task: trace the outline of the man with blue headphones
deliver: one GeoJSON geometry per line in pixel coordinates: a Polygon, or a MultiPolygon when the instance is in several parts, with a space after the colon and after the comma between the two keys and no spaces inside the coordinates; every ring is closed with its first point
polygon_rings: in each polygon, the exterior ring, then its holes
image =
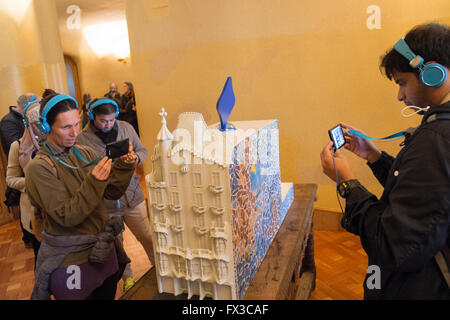
{"type": "MultiPolygon", "coordinates": [[[[92,100],[89,105],[89,113],[90,121],[77,138],[78,145],[86,145],[92,148],[102,155],[106,153],[106,145],[112,142],[129,139],[137,156],[137,165],[141,165],[147,158],[148,154],[147,150],[142,144],[135,130],[132,125],[125,121],[118,120],[119,110],[119,106],[115,100],[106,98],[92,100]]],[[[125,194],[121,197],[120,201],[116,201],[104,200],[110,214],[122,216],[126,225],[141,244],[147,253],[148,258],[152,265],[154,261],[153,245],[151,235],[151,228],[144,196],[143,192],[136,174],[134,174],[125,194]]],[[[127,265],[122,278],[124,282],[124,291],[127,291],[134,283],[131,267],[127,265]]]]}
{"type": "Polygon", "coordinates": [[[333,180],[337,179],[337,189],[340,195],[346,199],[345,212],[341,224],[346,230],[359,236],[369,259],[369,266],[379,266],[381,279],[377,285],[370,281],[372,274],[368,273],[364,282],[364,299],[450,299],[450,277],[449,273],[450,259],[449,245],[450,211],[450,82],[448,75],[450,68],[450,27],[442,24],[428,23],[414,28],[395,44],[382,59],[380,66],[390,80],[394,80],[399,86],[398,99],[423,116],[420,126],[405,136],[404,147],[395,158],[380,150],[369,140],[365,139],[360,130],[345,124],[341,124],[346,134],[345,148],[365,160],[375,176],[385,189],[380,199],[365,189],[354,176],[347,160],[339,150],[334,153],[331,141],[322,151],[321,158],[324,173],[333,180]]]}

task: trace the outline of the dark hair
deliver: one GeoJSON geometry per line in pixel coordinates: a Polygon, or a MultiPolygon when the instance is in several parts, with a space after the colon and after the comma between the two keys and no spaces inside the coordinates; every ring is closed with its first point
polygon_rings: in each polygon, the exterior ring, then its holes
{"type": "Polygon", "coordinates": [[[55,93],[57,92],[52,89],[46,88],[42,94],[42,98],[44,98],[50,95],[52,95],[57,94],[55,93]]]}
{"type": "Polygon", "coordinates": [[[126,81],[124,82],[128,87],[130,91],[131,91],[135,90],[133,89],[133,85],[130,81],[126,81]]]}
{"type": "MultiPolygon", "coordinates": [[[[110,103],[105,103],[107,104],[102,104],[96,107],[92,110],[94,117],[98,115],[108,115],[112,113],[116,113],[116,106],[110,103]]],[[[90,105],[92,106],[95,102],[99,100],[98,98],[97,98],[93,100],[90,105]]]]}
{"type": "MultiPolygon", "coordinates": [[[[420,55],[424,60],[424,62],[433,61],[450,68],[450,28],[446,25],[433,22],[416,26],[407,33],[404,39],[410,48],[416,55],[420,55]]],[[[392,80],[394,71],[403,72],[408,72],[415,73],[417,77],[420,71],[411,67],[408,60],[399,53],[392,47],[385,55],[381,57],[380,71],[386,75],[389,80],[392,80]]]]}
{"type": "MultiPolygon", "coordinates": [[[[57,115],[61,113],[69,111],[74,109],[78,111],[78,109],[74,101],[70,100],[62,100],[52,107],[48,112],[46,116],[47,123],[48,123],[50,127],[54,124],[57,115]]],[[[42,116],[42,112],[49,101],[52,98],[58,95],[58,93],[54,93],[46,96],[40,101],[40,113],[42,116]]]]}
{"type": "Polygon", "coordinates": [[[83,98],[83,103],[88,103],[91,99],[90,93],[84,93],[83,98]]]}

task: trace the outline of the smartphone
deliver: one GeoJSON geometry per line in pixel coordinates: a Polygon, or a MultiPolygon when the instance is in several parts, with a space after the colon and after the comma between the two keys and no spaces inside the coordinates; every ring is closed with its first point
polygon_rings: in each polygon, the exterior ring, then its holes
{"type": "Polygon", "coordinates": [[[128,153],[129,145],[129,140],[128,138],[126,139],[109,143],[106,146],[106,156],[111,159],[115,159],[120,157],[128,153]]]}
{"type": "Polygon", "coordinates": [[[344,146],[346,142],[342,128],[339,124],[328,131],[330,138],[333,143],[333,148],[335,152],[337,150],[344,146]]]}

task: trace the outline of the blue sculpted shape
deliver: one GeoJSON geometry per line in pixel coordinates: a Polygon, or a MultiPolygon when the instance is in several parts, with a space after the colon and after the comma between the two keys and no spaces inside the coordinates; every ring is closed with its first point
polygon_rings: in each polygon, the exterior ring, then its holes
{"type": "Polygon", "coordinates": [[[236,129],[230,124],[228,124],[228,120],[231,113],[235,104],[235,96],[233,90],[231,77],[228,77],[222,92],[217,103],[217,109],[219,116],[221,122],[219,130],[224,131],[232,129],[236,129]]]}

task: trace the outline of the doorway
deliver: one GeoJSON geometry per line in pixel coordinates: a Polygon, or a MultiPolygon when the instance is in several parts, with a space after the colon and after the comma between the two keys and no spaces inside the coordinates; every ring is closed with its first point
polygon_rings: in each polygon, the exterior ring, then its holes
{"type": "Polygon", "coordinates": [[[73,97],[77,100],[80,111],[83,103],[81,93],[78,70],[77,65],[74,59],[68,55],[64,55],[65,66],[68,86],[69,94],[69,95],[73,97]]]}

